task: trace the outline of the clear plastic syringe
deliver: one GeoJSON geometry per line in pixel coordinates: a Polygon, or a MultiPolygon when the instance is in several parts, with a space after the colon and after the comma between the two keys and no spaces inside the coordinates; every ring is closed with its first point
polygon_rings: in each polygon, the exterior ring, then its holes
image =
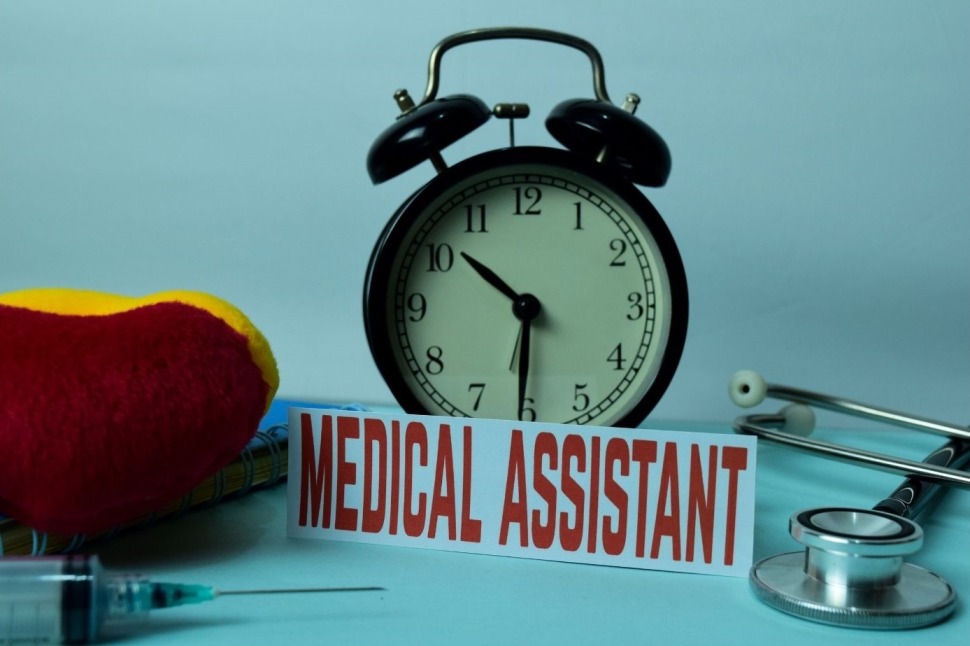
{"type": "Polygon", "coordinates": [[[97,641],[103,627],[117,621],[145,615],[152,610],[211,601],[221,595],[309,592],[343,592],[384,590],[380,587],[359,587],[247,590],[218,590],[206,585],[154,582],[140,575],[107,573],[95,555],[69,555],[48,557],[0,557],[0,646],[11,644],[87,643],[97,641]]]}

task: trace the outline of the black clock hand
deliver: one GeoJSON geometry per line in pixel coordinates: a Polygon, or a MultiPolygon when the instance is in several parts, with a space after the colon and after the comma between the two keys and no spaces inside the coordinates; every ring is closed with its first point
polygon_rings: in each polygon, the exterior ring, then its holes
{"type": "Polygon", "coordinates": [[[532,321],[538,316],[541,310],[541,305],[537,298],[531,294],[526,293],[516,298],[513,307],[513,314],[522,321],[520,336],[518,376],[518,411],[519,419],[522,420],[525,409],[527,386],[529,372],[531,327],[532,321]]]}
{"type": "Polygon", "coordinates": [[[510,299],[515,300],[518,298],[518,293],[514,290],[506,283],[493,271],[466,253],[462,251],[460,254],[472,267],[481,276],[490,284],[496,288],[510,299]]]}
{"type": "Polygon", "coordinates": [[[494,271],[464,252],[460,252],[461,256],[489,283],[513,301],[513,314],[520,320],[524,321],[536,318],[541,310],[541,304],[534,295],[527,293],[519,294],[497,275],[494,271]]]}
{"type": "Polygon", "coordinates": [[[524,415],[529,368],[530,341],[531,331],[531,318],[523,318],[521,328],[521,339],[518,372],[518,417],[521,421],[524,415]]]}

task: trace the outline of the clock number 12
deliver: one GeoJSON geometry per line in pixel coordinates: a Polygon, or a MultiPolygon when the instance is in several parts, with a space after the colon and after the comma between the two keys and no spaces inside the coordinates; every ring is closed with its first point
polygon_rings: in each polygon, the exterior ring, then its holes
{"type": "Polygon", "coordinates": [[[538,205],[542,198],[541,188],[534,186],[527,187],[516,187],[513,189],[515,193],[515,208],[514,215],[541,215],[541,210],[538,205]]]}

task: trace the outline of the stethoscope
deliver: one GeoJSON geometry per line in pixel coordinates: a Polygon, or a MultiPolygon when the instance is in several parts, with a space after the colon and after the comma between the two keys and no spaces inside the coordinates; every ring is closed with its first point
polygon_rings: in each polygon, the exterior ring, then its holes
{"type": "Polygon", "coordinates": [[[955,609],[956,593],[947,581],[938,575],[902,560],[922,547],[923,531],[912,519],[929,508],[948,485],[970,487],[970,474],[959,469],[970,461],[970,429],[805,390],[766,383],[756,371],[740,371],[730,379],[729,396],[738,406],[751,407],[770,397],[792,402],[778,413],[741,416],[734,423],[734,430],[837,460],[851,462],[908,475],[900,487],[872,509],[832,507],[811,509],[792,514],[789,523],[790,536],[805,546],[805,550],[765,558],[752,567],[749,579],[754,595],[770,606],[797,617],[833,625],[875,629],[900,629],[926,626],[945,620],[955,609]],[[809,439],[815,420],[811,406],[947,436],[949,441],[920,462],[809,439]]]}

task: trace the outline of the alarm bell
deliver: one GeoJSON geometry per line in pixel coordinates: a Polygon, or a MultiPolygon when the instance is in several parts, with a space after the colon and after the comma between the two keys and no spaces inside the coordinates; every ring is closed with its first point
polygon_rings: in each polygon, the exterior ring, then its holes
{"type": "Polygon", "coordinates": [[[671,169],[671,157],[668,147],[660,135],[648,125],[632,114],[640,100],[636,95],[629,95],[623,107],[591,99],[572,99],[559,103],[546,119],[546,126],[551,135],[568,149],[580,154],[592,157],[612,167],[628,180],[641,185],[659,187],[665,184],[671,169]]]}
{"type": "Polygon", "coordinates": [[[395,97],[402,112],[397,122],[383,132],[371,147],[367,160],[368,173],[375,184],[388,180],[429,159],[440,173],[447,167],[440,154],[442,150],[484,124],[493,114],[481,99],[465,94],[436,98],[441,57],[445,51],[460,44],[482,40],[513,38],[547,41],[576,48],[586,53],[592,63],[595,99],[567,99],[556,106],[545,121],[551,135],[569,150],[602,163],[631,182],[652,187],[664,186],[670,173],[671,159],[667,145],[657,132],[633,114],[640,99],[631,93],[621,108],[611,103],[605,89],[602,60],[597,50],[587,41],[563,33],[529,28],[488,28],[463,32],[444,39],[431,51],[428,84],[423,100],[416,106],[405,90],[396,91],[395,97]]]}
{"type": "Polygon", "coordinates": [[[380,135],[370,149],[367,161],[368,172],[373,182],[377,184],[392,178],[429,159],[433,161],[440,172],[444,167],[440,157],[440,151],[484,124],[491,117],[491,112],[481,99],[470,95],[457,95],[440,98],[416,108],[405,90],[400,90],[395,94],[399,104],[405,111],[399,120],[380,135]]]}

